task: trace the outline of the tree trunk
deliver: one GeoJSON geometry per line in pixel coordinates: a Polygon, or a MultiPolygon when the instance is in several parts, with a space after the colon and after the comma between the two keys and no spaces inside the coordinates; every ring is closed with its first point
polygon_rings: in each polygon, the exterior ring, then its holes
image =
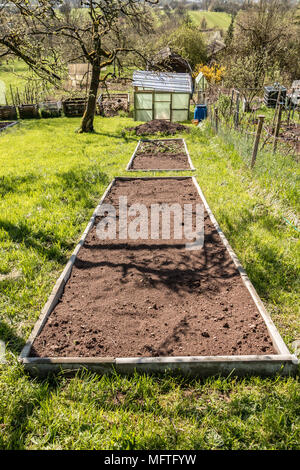
{"type": "Polygon", "coordinates": [[[94,132],[94,128],[93,125],[96,108],[96,103],[98,90],[100,79],[100,66],[93,64],[92,67],[92,74],[87,104],[81,123],[80,127],[78,131],[80,133],[85,133],[94,132]]]}

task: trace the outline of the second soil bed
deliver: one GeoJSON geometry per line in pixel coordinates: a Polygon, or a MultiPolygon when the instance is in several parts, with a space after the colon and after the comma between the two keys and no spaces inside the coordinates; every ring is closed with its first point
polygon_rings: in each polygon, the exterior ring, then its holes
{"type": "Polygon", "coordinates": [[[190,163],[183,139],[159,139],[155,140],[141,140],[138,146],[134,157],[128,169],[133,170],[188,170],[192,169],[190,163]]]}
{"type": "MultiPolygon", "coordinates": [[[[96,233],[96,223],[89,233],[79,253],[61,299],[51,314],[31,350],[31,356],[48,357],[73,357],[77,356],[106,357],[232,355],[274,354],[274,349],[264,322],[207,213],[205,219],[205,245],[200,251],[186,251],[184,241],[172,240],[100,240],[96,233]]],[[[116,180],[104,203],[112,204],[117,207],[119,196],[127,196],[129,206],[137,202],[145,204],[149,208],[152,203],[201,203],[201,199],[191,178],[130,179],[116,180]]]]}

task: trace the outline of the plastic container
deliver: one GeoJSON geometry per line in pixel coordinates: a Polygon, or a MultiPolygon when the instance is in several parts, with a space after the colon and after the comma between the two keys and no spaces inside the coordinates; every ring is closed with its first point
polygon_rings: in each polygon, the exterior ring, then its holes
{"type": "Polygon", "coordinates": [[[194,119],[199,121],[199,122],[205,119],[206,119],[207,115],[207,105],[196,105],[196,107],[194,113],[194,119]]]}

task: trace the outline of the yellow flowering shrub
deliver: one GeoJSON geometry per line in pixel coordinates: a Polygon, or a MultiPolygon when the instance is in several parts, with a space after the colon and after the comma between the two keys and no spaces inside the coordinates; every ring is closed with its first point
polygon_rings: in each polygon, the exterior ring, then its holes
{"type": "Polygon", "coordinates": [[[197,64],[193,73],[193,78],[196,78],[199,73],[202,72],[208,83],[216,83],[220,82],[223,78],[225,74],[226,68],[223,66],[219,66],[215,64],[211,66],[201,64],[197,64]]]}

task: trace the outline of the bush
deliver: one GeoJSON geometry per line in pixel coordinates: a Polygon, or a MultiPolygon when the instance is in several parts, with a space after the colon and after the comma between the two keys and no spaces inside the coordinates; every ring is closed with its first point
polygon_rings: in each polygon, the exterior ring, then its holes
{"type": "Polygon", "coordinates": [[[179,28],[172,34],[171,39],[169,44],[172,49],[183,57],[188,60],[192,68],[193,69],[197,63],[201,62],[204,63],[207,61],[206,45],[205,44],[201,32],[185,24],[179,28]]]}

